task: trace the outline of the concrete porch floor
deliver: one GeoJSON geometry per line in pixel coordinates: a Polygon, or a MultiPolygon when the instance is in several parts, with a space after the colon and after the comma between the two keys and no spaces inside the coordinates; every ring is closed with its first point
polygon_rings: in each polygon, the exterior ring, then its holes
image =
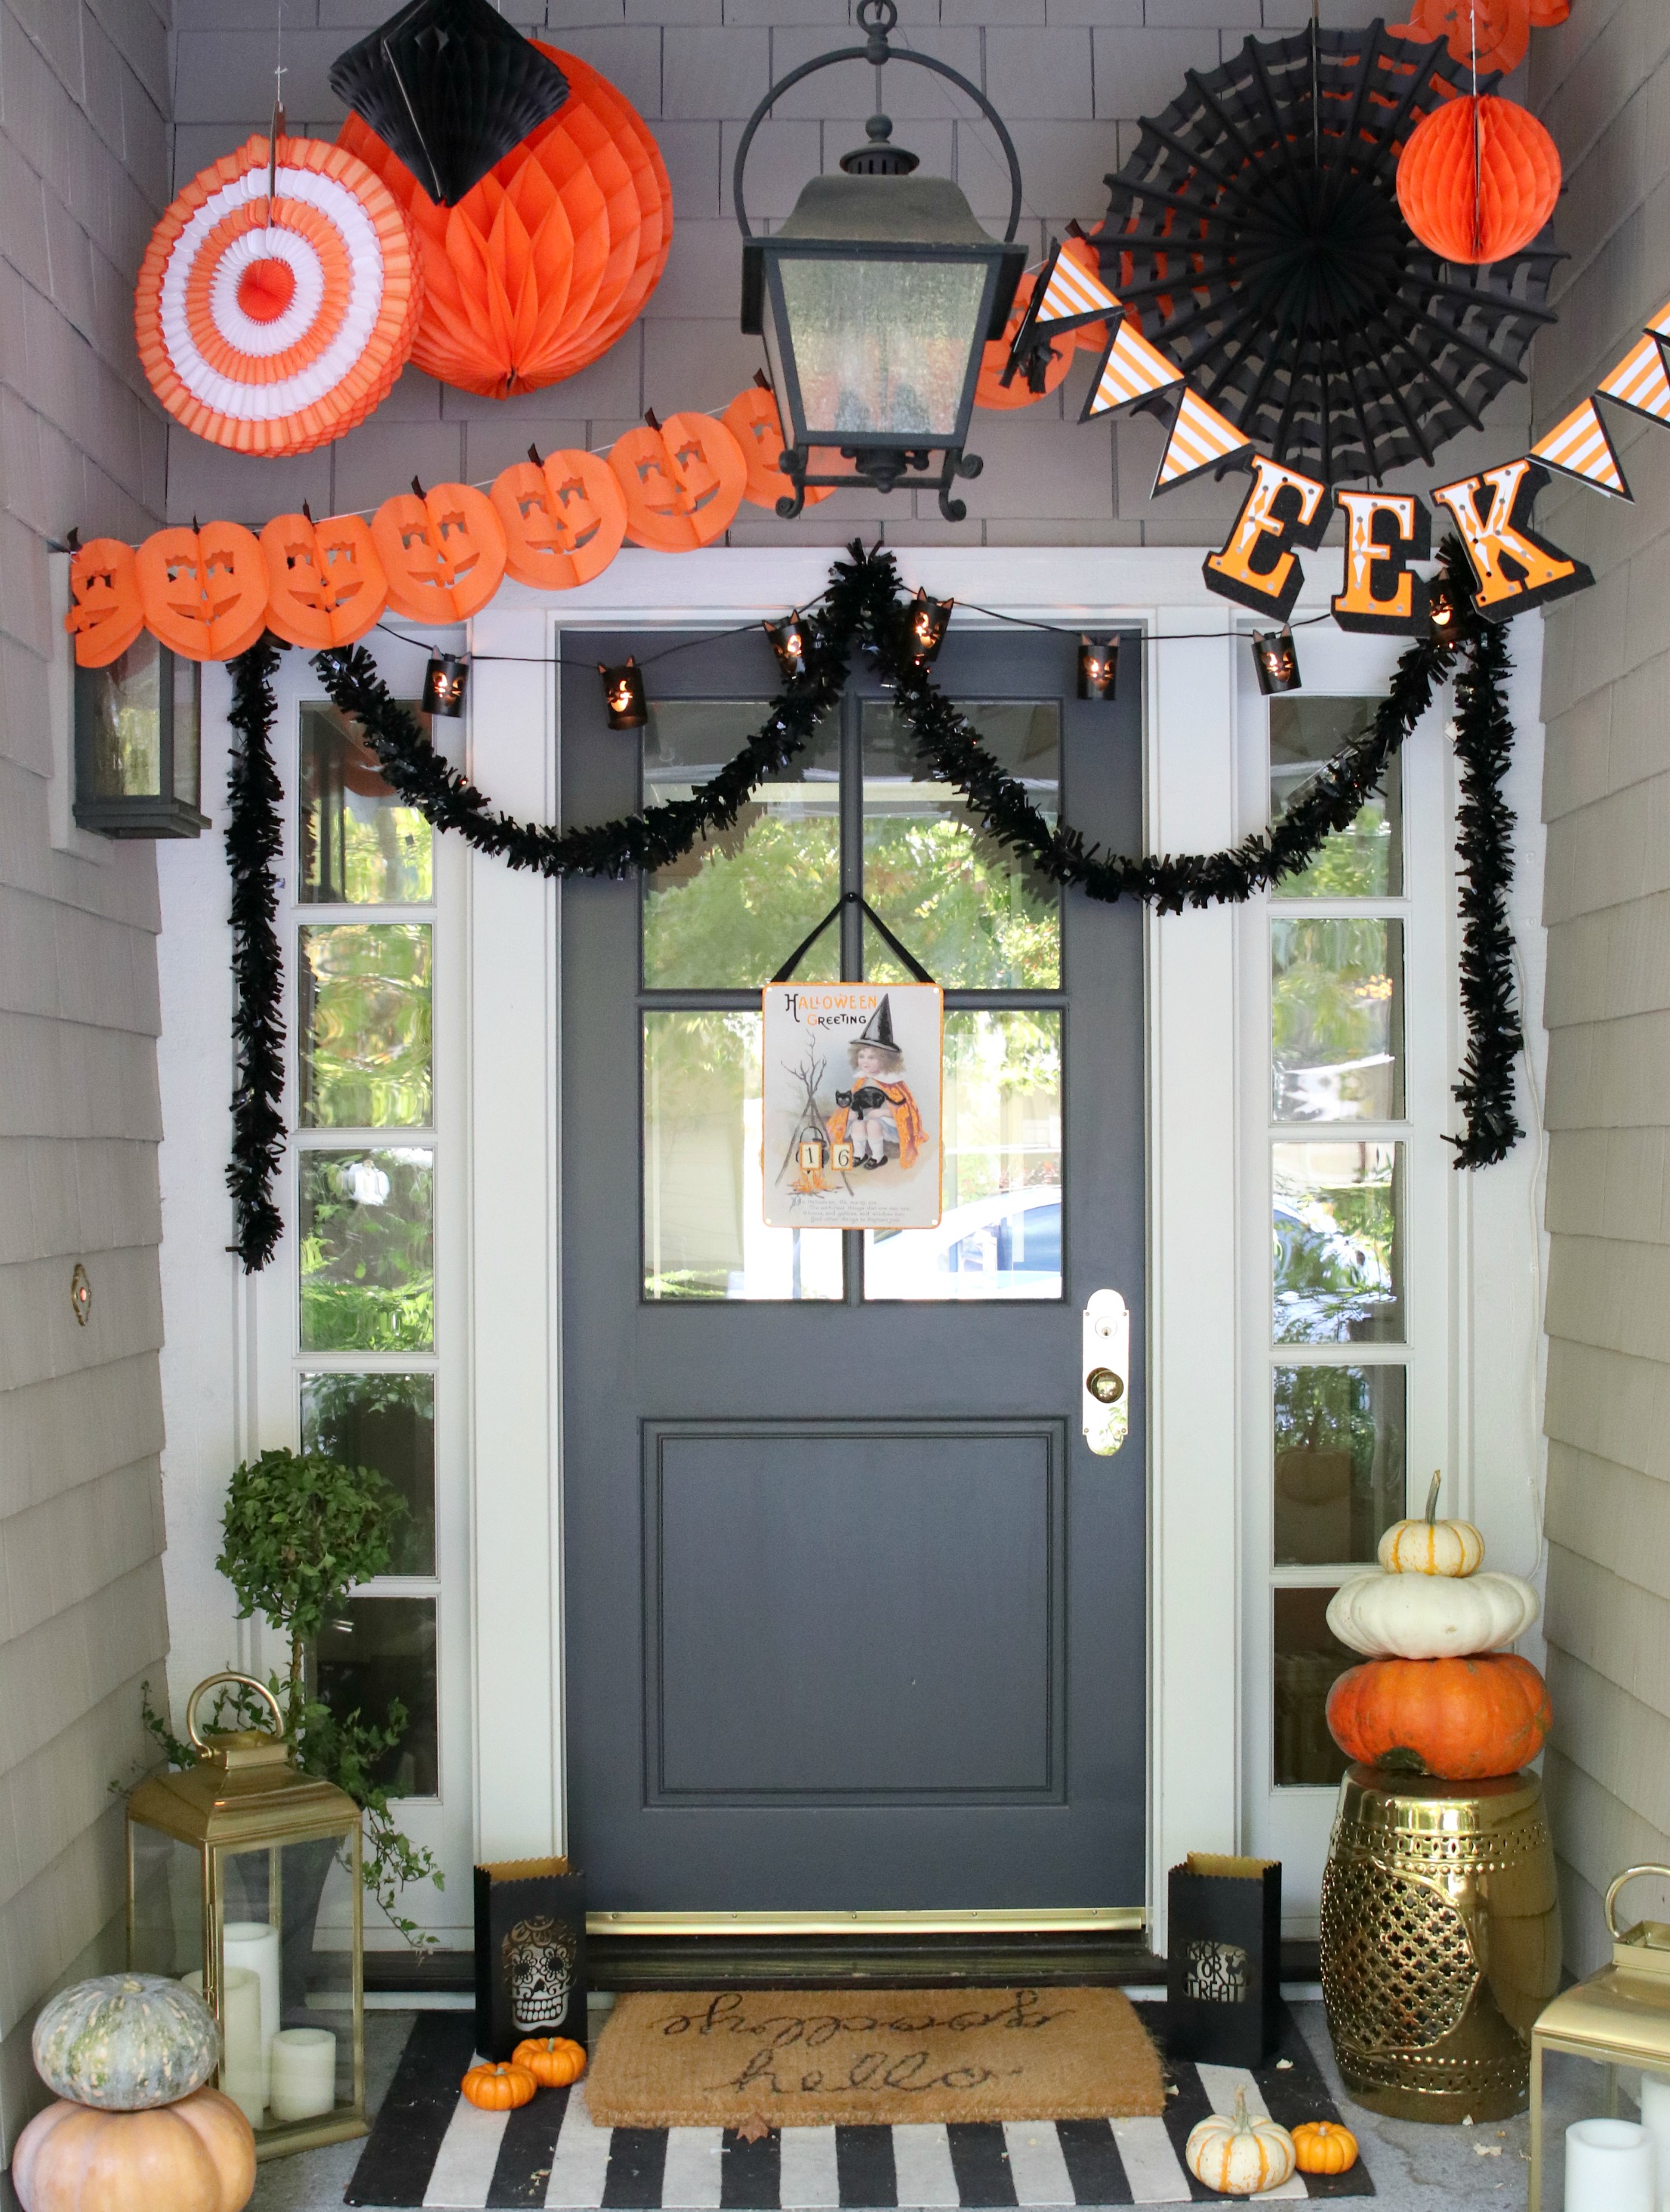
{"type": "MultiPolygon", "coordinates": [[[[1528,2122],[1524,2118],[1474,2128],[1433,2127],[1380,2119],[1355,2106],[1345,2094],[1334,2064],[1321,2002],[1302,1997],[1292,2007],[1345,2120],[1359,2136],[1378,2195],[1369,2201],[1390,2212],[1443,2212],[1443,2208],[1492,2208],[1492,2212],[1515,2212],[1527,2203],[1528,2122]]],[[[249,2212],[337,2212],[363,2145],[355,2142],[263,2165],[249,2212]]],[[[1544,2212],[1561,2212],[1563,2196],[1562,2130],[1568,2122],[1600,2111],[1604,2078],[1598,2069],[1557,2057],[1547,2069],[1549,2157],[1544,2212]]],[[[380,2106],[414,2018],[409,2011],[370,2012],[367,2016],[368,2094],[373,2111],[380,2106]]]]}

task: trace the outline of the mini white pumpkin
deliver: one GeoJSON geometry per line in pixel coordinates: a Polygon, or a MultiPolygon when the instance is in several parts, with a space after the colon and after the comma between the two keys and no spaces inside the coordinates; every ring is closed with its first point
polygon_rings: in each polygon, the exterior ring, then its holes
{"type": "Polygon", "coordinates": [[[1327,1609],[1327,1626],[1342,1644],[1367,1656],[1416,1659],[1469,1656],[1505,1649],[1536,1621],[1540,1604],[1533,1586],[1515,1576],[1482,1571],[1467,1577],[1372,1573],[1352,1578],[1339,1588],[1327,1609]]]}
{"type": "Polygon", "coordinates": [[[221,2060],[221,2037],[213,2016],[201,1997],[178,1981],[155,1975],[128,1972],[88,1979],[64,1990],[42,2008],[32,2033],[34,2063],[42,2079],[62,2100],[106,2111],[133,2112],[169,2106],[191,2094],[210,2079],[221,2060]]]}
{"type": "Polygon", "coordinates": [[[1469,1577],[1481,1567],[1485,1554],[1484,1539],[1478,1528],[1467,1522],[1436,1517],[1442,1475],[1435,1470],[1424,1518],[1401,1520],[1386,1531],[1380,1540],[1377,1555],[1382,1567],[1389,1574],[1409,1573],[1450,1577],[1469,1577]]]}
{"type": "Polygon", "coordinates": [[[1281,2186],[1295,2172],[1297,2154],[1293,2138],[1286,2130],[1267,2118],[1249,2116],[1244,2092],[1238,2092],[1233,2115],[1213,2114],[1196,2124],[1187,2138],[1184,2159],[1190,2172],[1207,2186],[1230,2196],[1248,2197],[1281,2186]]]}

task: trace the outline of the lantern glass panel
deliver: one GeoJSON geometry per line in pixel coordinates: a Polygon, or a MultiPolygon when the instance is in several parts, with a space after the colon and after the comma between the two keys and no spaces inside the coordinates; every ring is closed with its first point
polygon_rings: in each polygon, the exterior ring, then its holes
{"type": "Polygon", "coordinates": [[[132,1852],[133,1914],[129,1962],[137,1971],[180,1978],[195,1972],[200,1976],[203,1956],[203,1861],[199,1849],[154,1828],[134,1823],[129,1830],[132,1852]]]}
{"type": "Polygon", "coordinates": [[[324,2118],[355,2103],[354,1954],[351,1912],[329,1909],[334,1893],[346,1887],[348,1870],[337,1868],[342,1839],[328,1836],[216,1852],[216,1871],[220,1893],[220,2014],[224,2045],[222,2085],[258,2132],[324,2118]]]}
{"type": "Polygon", "coordinates": [[[175,798],[195,811],[200,805],[201,665],[179,656],[172,656],[173,767],[173,789],[175,798]]]}
{"type": "Polygon", "coordinates": [[[149,634],[142,634],[132,647],[105,669],[77,671],[77,712],[85,732],[82,758],[91,787],[82,795],[100,799],[161,795],[163,742],[161,684],[162,649],[149,634]]]}
{"type": "Polygon", "coordinates": [[[958,434],[971,360],[978,358],[988,269],[984,260],[954,261],[897,257],[796,256],[783,252],[777,262],[805,425],[812,441],[921,439],[953,443],[958,434]]]}

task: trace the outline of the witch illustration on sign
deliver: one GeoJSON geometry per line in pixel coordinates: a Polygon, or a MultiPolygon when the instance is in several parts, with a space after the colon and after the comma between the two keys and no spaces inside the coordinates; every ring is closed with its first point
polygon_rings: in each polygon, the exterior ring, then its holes
{"type": "Polygon", "coordinates": [[[853,1168],[873,1170],[884,1167],[890,1152],[907,1171],[914,1165],[923,1140],[923,1120],[908,1085],[903,1082],[904,1056],[895,1039],[890,997],[884,994],[861,1036],[849,1042],[848,1051],[854,1078],[853,1088],[835,1092],[835,1109],[829,1124],[834,1143],[851,1142],[853,1168]]]}

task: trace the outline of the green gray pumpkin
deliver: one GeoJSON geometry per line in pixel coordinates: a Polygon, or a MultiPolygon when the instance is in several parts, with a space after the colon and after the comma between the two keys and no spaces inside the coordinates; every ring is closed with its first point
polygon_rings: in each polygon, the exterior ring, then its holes
{"type": "Polygon", "coordinates": [[[61,2099],[108,2111],[137,2111],[173,2105],[209,2082],[221,2060],[221,2037],[213,2016],[201,1998],[178,1981],[155,1974],[124,1973],[88,1979],[65,1990],[42,2008],[33,2033],[33,2054],[38,2074],[61,2099]]]}

